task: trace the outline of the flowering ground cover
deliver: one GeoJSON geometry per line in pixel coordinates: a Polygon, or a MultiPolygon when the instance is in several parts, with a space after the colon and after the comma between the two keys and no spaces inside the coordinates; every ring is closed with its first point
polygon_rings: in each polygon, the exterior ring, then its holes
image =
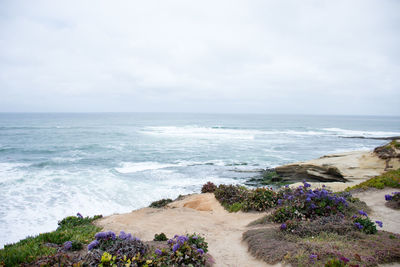
{"type": "Polygon", "coordinates": [[[375,266],[380,263],[400,261],[400,235],[378,230],[385,222],[377,221],[371,221],[368,215],[368,208],[364,203],[353,197],[349,192],[333,193],[323,188],[311,190],[309,184],[304,182],[303,186],[294,189],[286,188],[277,193],[278,199],[277,204],[271,214],[253,224],[265,225],[265,228],[247,231],[243,235],[243,239],[248,243],[250,252],[255,256],[271,264],[283,261],[289,263],[293,266],[375,266]]]}
{"type": "Polygon", "coordinates": [[[385,205],[393,209],[400,209],[400,192],[392,192],[394,193],[385,195],[385,199],[386,201],[385,205]]]}

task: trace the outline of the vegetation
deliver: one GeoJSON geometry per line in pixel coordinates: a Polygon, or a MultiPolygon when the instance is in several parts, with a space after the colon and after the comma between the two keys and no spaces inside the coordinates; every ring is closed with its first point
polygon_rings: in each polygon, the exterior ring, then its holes
{"type": "Polygon", "coordinates": [[[213,193],[217,188],[217,186],[213,183],[209,181],[210,182],[208,182],[202,186],[201,193],[213,193]]]}
{"type": "Polygon", "coordinates": [[[103,232],[96,234],[96,238],[88,248],[92,251],[83,259],[82,264],[92,266],[182,266],[211,266],[213,263],[211,256],[207,254],[207,249],[208,245],[204,238],[196,234],[179,236],[175,235],[173,239],[168,240],[167,245],[161,248],[151,248],[143,242],[129,234],[122,232],[117,236],[112,232],[103,232]]]}
{"type": "Polygon", "coordinates": [[[270,188],[265,188],[249,189],[245,187],[236,185],[220,185],[214,192],[216,199],[230,212],[236,212],[240,210],[247,211],[265,211],[276,205],[278,198],[278,194],[270,188]]]}
{"type": "Polygon", "coordinates": [[[63,257],[57,253],[63,250],[77,250],[82,247],[82,244],[86,244],[89,240],[93,238],[94,234],[102,229],[92,224],[93,221],[101,217],[101,216],[88,217],[84,218],[79,214],[81,216],[73,216],[67,217],[58,223],[58,228],[52,232],[40,234],[34,237],[29,237],[14,244],[5,245],[4,249],[0,250],[0,265],[13,266],[23,263],[29,263],[34,261],[41,257],[48,257],[55,261],[59,260],[63,257]],[[64,248],[64,244],[69,241],[71,241],[71,248],[64,248]]]}
{"type": "Polygon", "coordinates": [[[357,189],[365,190],[369,188],[373,188],[382,189],[386,187],[399,188],[400,188],[400,169],[395,170],[389,171],[381,175],[372,178],[359,184],[352,187],[347,188],[346,191],[349,191],[357,189]]]}
{"type": "Polygon", "coordinates": [[[391,194],[385,195],[385,197],[386,203],[385,203],[387,207],[394,209],[400,209],[400,192],[394,192],[391,194]]]}
{"type": "Polygon", "coordinates": [[[383,223],[379,221],[372,222],[368,215],[368,208],[364,203],[353,197],[349,192],[333,193],[323,188],[311,190],[309,184],[304,181],[303,186],[294,189],[288,188],[278,191],[276,195],[277,199],[274,211],[269,215],[253,223],[261,225],[270,224],[265,228],[251,230],[244,233],[243,238],[248,243],[250,252],[255,256],[271,264],[284,261],[294,266],[307,266],[311,265],[320,266],[375,266],[381,263],[398,261],[400,257],[400,235],[376,230],[377,226],[382,227],[383,223]],[[279,227],[271,227],[271,222],[281,223],[279,227]]]}
{"type": "Polygon", "coordinates": [[[170,203],[174,201],[171,199],[160,199],[162,200],[155,201],[151,203],[149,207],[154,208],[160,208],[164,207],[170,203]]]}
{"type": "Polygon", "coordinates": [[[161,234],[155,234],[154,239],[152,240],[157,241],[167,241],[168,239],[164,233],[159,233],[161,234]]]}

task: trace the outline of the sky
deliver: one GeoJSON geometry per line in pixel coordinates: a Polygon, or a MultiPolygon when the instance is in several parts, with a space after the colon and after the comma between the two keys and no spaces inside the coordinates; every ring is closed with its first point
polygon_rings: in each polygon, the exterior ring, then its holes
{"type": "Polygon", "coordinates": [[[201,0],[92,1],[36,1],[0,0],[0,112],[172,112],[297,114],[400,115],[400,0],[314,0],[244,1],[226,0],[215,1],[201,0]]]}

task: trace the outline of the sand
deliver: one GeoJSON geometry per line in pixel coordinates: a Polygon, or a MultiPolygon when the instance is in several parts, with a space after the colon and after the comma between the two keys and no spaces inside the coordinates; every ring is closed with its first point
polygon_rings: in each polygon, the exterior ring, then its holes
{"type": "Polygon", "coordinates": [[[361,200],[367,203],[367,205],[371,208],[372,212],[370,212],[369,216],[373,222],[378,220],[383,222],[383,226],[382,230],[400,234],[400,210],[396,210],[386,207],[385,204],[386,201],[384,196],[393,192],[400,191],[399,189],[386,188],[381,190],[375,189],[371,189],[364,192],[353,194],[353,196],[357,197],[361,200]]]}
{"type": "MultiPolygon", "coordinates": [[[[216,262],[216,266],[271,266],[255,258],[248,253],[247,245],[242,240],[242,233],[249,229],[247,225],[251,222],[265,215],[265,213],[245,213],[241,212],[233,213],[228,213],[219,203],[215,198],[213,194],[208,193],[206,194],[194,194],[189,196],[182,200],[171,203],[168,207],[159,209],[147,208],[140,209],[126,214],[114,215],[106,217],[98,221],[97,224],[107,230],[111,230],[117,232],[123,230],[131,233],[143,240],[153,240],[154,234],[164,232],[168,237],[172,237],[176,234],[197,233],[201,234],[206,237],[209,247],[210,252],[216,262]]],[[[280,263],[273,266],[282,266],[280,263]]]]}

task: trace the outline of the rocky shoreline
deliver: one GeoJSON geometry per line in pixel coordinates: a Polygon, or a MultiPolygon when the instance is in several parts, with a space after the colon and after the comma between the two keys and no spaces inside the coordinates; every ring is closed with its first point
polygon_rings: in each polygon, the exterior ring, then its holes
{"type": "Polygon", "coordinates": [[[279,166],[273,169],[266,169],[258,180],[253,180],[253,182],[282,182],[287,183],[300,182],[304,180],[315,182],[331,182],[354,183],[359,183],[370,178],[381,174],[386,171],[393,170],[400,168],[400,139],[396,139],[391,142],[382,146],[376,148],[372,151],[357,151],[327,155],[320,158],[302,162],[298,162],[279,166]]]}

